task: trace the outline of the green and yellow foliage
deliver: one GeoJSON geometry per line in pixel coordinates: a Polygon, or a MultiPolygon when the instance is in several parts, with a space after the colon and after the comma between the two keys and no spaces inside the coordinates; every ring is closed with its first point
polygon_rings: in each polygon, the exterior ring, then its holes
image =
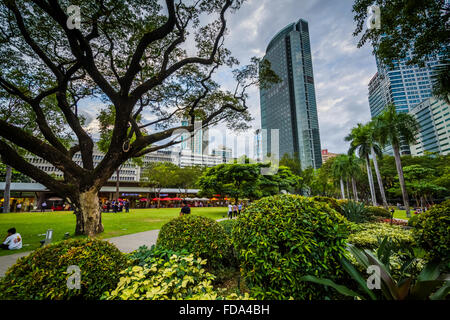
{"type": "Polygon", "coordinates": [[[119,272],[127,266],[127,259],[115,246],[105,241],[84,239],[80,240],[69,240],[43,247],[20,259],[9,269],[0,283],[0,299],[40,300],[45,299],[59,300],[76,299],[98,299],[107,290],[114,289],[119,279],[119,272]],[[67,272],[68,267],[73,265],[79,266],[81,274],[81,289],[69,289],[67,283],[69,276],[67,272]]]}
{"type": "Polygon", "coordinates": [[[170,250],[178,251],[185,250],[208,261],[207,268],[219,268],[229,263],[232,258],[232,248],[230,239],[222,226],[212,219],[204,217],[192,215],[184,215],[184,216],[174,219],[162,226],[157,241],[157,245],[170,250]]]}
{"type": "Polygon", "coordinates": [[[287,299],[291,297],[295,299],[323,299],[325,295],[323,287],[313,284],[300,281],[300,277],[310,274],[318,276],[335,278],[343,274],[339,259],[343,256],[346,247],[347,227],[345,218],[325,204],[308,198],[296,195],[281,195],[260,199],[247,208],[237,220],[232,232],[233,242],[239,259],[242,275],[252,294],[259,299],[287,299]]]}
{"type": "Polygon", "coordinates": [[[414,237],[419,246],[425,249],[430,259],[446,260],[450,260],[450,199],[441,204],[433,206],[431,209],[418,215],[414,224],[414,237]]]}
{"type": "Polygon", "coordinates": [[[354,245],[359,248],[372,249],[376,249],[378,246],[380,241],[386,236],[398,245],[398,246],[403,247],[413,246],[415,242],[412,235],[412,231],[406,229],[401,226],[393,225],[386,223],[367,223],[363,224],[360,224],[358,229],[353,232],[348,238],[348,242],[354,245]]]}

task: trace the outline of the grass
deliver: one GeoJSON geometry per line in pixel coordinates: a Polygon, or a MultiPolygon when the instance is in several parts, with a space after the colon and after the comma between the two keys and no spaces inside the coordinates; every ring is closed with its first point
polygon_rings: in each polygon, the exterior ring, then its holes
{"type": "MultiPolygon", "coordinates": [[[[19,250],[0,250],[0,256],[8,255],[26,251],[30,251],[40,247],[40,240],[45,239],[45,233],[47,229],[53,229],[53,243],[63,239],[65,233],[68,231],[73,238],[75,227],[75,215],[71,212],[63,211],[65,212],[54,212],[14,213],[0,214],[0,231],[1,241],[3,241],[7,230],[14,226],[19,234],[20,233],[23,239],[23,248],[19,250]]],[[[104,226],[104,232],[96,237],[102,239],[140,232],[157,229],[170,220],[179,216],[180,208],[165,208],[163,209],[131,209],[129,213],[102,213],[102,222],[104,226]]],[[[223,207],[208,207],[204,208],[192,208],[191,214],[205,216],[216,220],[226,216],[227,208],[223,207]]]]}
{"type": "MultiPolygon", "coordinates": [[[[409,219],[406,215],[406,210],[395,210],[394,214],[394,218],[398,219],[409,220],[409,219]]],[[[410,211],[412,217],[413,213],[414,215],[414,210],[413,210],[410,211]]]]}

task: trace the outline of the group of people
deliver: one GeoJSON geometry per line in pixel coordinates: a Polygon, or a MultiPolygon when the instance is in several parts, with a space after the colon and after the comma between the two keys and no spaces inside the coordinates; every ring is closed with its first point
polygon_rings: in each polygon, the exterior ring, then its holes
{"type": "Polygon", "coordinates": [[[233,204],[229,203],[228,208],[228,218],[231,219],[234,217],[232,216],[236,217],[240,214],[243,208],[243,204],[242,202],[237,205],[236,204],[232,205],[233,204]]]}
{"type": "Polygon", "coordinates": [[[124,209],[128,214],[130,206],[130,202],[128,200],[116,201],[118,200],[114,200],[111,202],[108,201],[104,204],[100,203],[100,206],[104,212],[108,212],[112,209],[113,212],[115,213],[119,212],[123,212],[124,209]]]}

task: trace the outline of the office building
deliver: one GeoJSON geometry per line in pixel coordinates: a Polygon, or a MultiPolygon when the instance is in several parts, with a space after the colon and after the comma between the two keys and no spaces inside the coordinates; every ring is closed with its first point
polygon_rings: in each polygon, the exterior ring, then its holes
{"type": "Polygon", "coordinates": [[[308,23],[301,18],[298,22],[290,24],[280,31],[269,43],[264,59],[270,61],[272,70],[280,77],[281,82],[260,90],[261,116],[261,129],[267,129],[267,135],[263,134],[263,158],[269,154],[273,156],[276,152],[272,150],[271,129],[279,129],[279,153],[277,157],[281,158],[286,153],[292,156],[298,155],[303,169],[308,167],[319,168],[322,164],[320,140],[313,72],[308,23]]]}
{"type": "Polygon", "coordinates": [[[416,137],[416,143],[411,145],[411,154],[414,156],[420,156],[425,154],[425,152],[436,152],[440,154],[445,155],[450,152],[450,105],[442,100],[432,97],[416,105],[409,113],[415,117],[420,126],[420,131],[416,137]]]}

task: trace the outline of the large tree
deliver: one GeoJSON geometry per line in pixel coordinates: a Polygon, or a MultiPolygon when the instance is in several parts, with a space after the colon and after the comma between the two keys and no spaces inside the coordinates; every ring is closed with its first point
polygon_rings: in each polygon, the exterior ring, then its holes
{"type": "Polygon", "coordinates": [[[212,78],[214,72],[222,66],[233,67],[237,62],[223,45],[227,27],[227,14],[239,9],[244,0],[209,0],[185,1],[166,0],[162,7],[157,0],[95,0],[64,1],[48,0],[4,0],[0,4],[0,91],[21,100],[34,116],[41,135],[33,135],[11,121],[0,119],[0,153],[3,162],[26,174],[72,202],[76,216],[76,234],[94,235],[103,231],[98,203],[98,191],[120,165],[129,159],[179,143],[180,130],[194,131],[194,120],[201,120],[203,128],[227,119],[229,125],[244,129],[250,117],[247,108],[245,90],[251,85],[258,84],[260,79],[277,80],[266,61],[260,65],[258,59],[253,59],[251,65],[237,70],[234,74],[237,84],[233,92],[222,90],[212,78]],[[83,99],[94,96],[103,100],[105,104],[114,106],[115,116],[110,145],[103,159],[95,167],[93,159],[94,141],[83,124],[79,104],[83,99]],[[53,98],[54,105],[62,114],[73,139],[70,147],[62,143],[55,131],[49,125],[50,115],[43,109],[43,102],[53,98]],[[64,180],[58,181],[29,162],[15,150],[16,146],[49,162],[64,173],[64,180]],[[66,11],[70,5],[77,5],[81,14],[80,29],[73,23],[73,14],[66,11]],[[135,119],[142,113],[148,121],[140,126],[135,119]],[[81,163],[71,159],[78,151],[81,155],[81,163]],[[189,120],[187,125],[177,125],[183,117],[189,120]],[[141,133],[145,127],[151,132],[146,135],[141,133]]]}
{"type": "Polygon", "coordinates": [[[450,95],[449,69],[450,65],[450,34],[448,28],[448,22],[450,18],[450,3],[446,0],[355,0],[353,7],[354,19],[357,24],[353,36],[360,36],[358,47],[362,47],[365,43],[370,42],[374,49],[374,53],[385,65],[392,66],[394,62],[406,57],[409,52],[412,58],[408,63],[423,66],[431,56],[441,56],[441,67],[436,70],[434,94],[449,101],[450,95]],[[367,8],[374,4],[380,7],[380,28],[365,28],[368,17],[369,19],[367,8]]]}
{"type": "Polygon", "coordinates": [[[383,182],[380,173],[377,158],[377,156],[382,156],[382,151],[378,142],[376,141],[374,125],[372,122],[367,124],[357,124],[357,126],[351,129],[351,132],[345,139],[350,142],[349,154],[353,154],[357,149],[361,159],[366,159],[366,162],[369,184],[371,192],[373,204],[376,205],[376,197],[369,155],[371,155],[373,161],[377,179],[378,181],[379,189],[383,204],[383,205],[387,210],[388,206],[385,194],[383,182]]]}
{"type": "Polygon", "coordinates": [[[407,113],[397,113],[395,105],[392,104],[387,106],[379,116],[374,119],[374,124],[375,136],[380,144],[384,146],[391,145],[393,149],[394,157],[404,204],[406,208],[406,213],[409,218],[410,215],[409,199],[405,183],[402,164],[400,154],[400,148],[401,144],[412,144],[416,142],[416,136],[419,130],[419,125],[416,119],[411,115],[407,113]]]}

